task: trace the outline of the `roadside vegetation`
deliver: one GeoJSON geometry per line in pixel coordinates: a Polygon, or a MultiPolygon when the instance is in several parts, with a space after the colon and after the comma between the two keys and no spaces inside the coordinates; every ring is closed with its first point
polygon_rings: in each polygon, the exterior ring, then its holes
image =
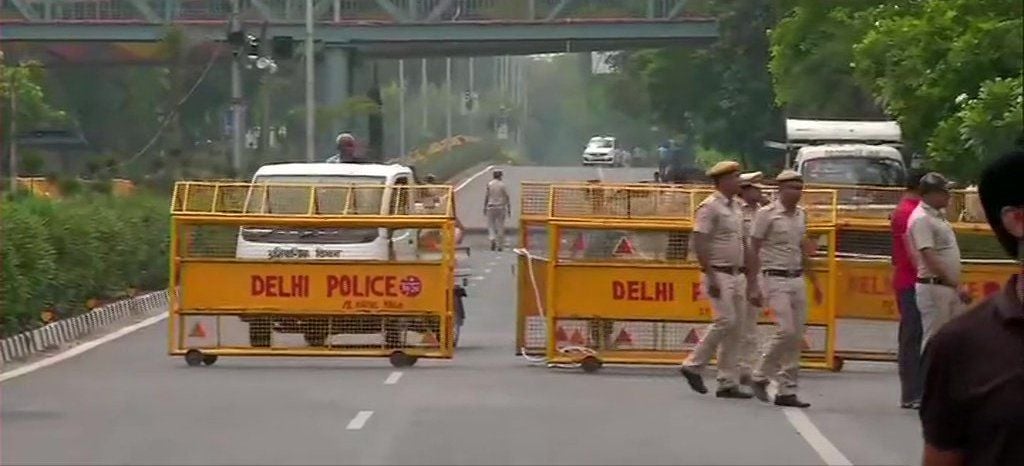
{"type": "Polygon", "coordinates": [[[68,192],[63,199],[48,199],[26,193],[10,196],[0,202],[0,299],[1,314],[0,333],[5,336],[42,325],[46,321],[76,315],[104,303],[146,291],[164,289],[167,283],[168,213],[167,196],[142,192],[123,197],[95,191],[68,192]]]}

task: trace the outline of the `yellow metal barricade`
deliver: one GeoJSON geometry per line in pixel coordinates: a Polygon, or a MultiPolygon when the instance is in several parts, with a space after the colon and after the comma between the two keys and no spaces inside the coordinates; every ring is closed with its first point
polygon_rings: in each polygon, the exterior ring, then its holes
{"type": "MultiPolygon", "coordinates": [[[[633,185],[585,185],[577,184],[551,184],[548,195],[548,239],[543,312],[546,330],[545,355],[550,363],[580,363],[587,372],[598,369],[603,363],[632,364],[680,364],[700,338],[700,333],[711,317],[711,305],[701,293],[699,268],[688,251],[695,207],[711,190],[668,186],[644,187],[633,185]]],[[[814,266],[825,298],[813,304],[808,317],[809,337],[802,362],[806,367],[834,368],[835,238],[835,191],[807,192],[810,234],[820,238],[814,266]]]]}
{"type": "Polygon", "coordinates": [[[450,358],[453,353],[454,220],[451,187],[363,186],[181,182],[176,185],[172,205],[171,258],[171,314],[169,329],[169,354],[185,356],[190,365],[212,364],[218,356],[319,356],[388,357],[395,366],[409,366],[419,358],[450,358]],[[414,201],[424,196],[419,191],[441,192],[447,202],[429,209],[414,201]]]}
{"type": "MultiPolygon", "coordinates": [[[[838,278],[839,286],[836,313],[841,328],[849,328],[850,338],[839,338],[838,357],[843,360],[897,361],[896,328],[891,324],[900,320],[895,291],[892,287],[892,242],[890,216],[903,193],[899,188],[846,187],[838,188],[840,203],[838,214],[838,278]]],[[[1015,271],[1014,263],[1005,259],[1005,254],[985,221],[974,191],[958,190],[953,192],[946,214],[956,233],[964,264],[962,279],[976,302],[998,290],[1015,271]]]]}

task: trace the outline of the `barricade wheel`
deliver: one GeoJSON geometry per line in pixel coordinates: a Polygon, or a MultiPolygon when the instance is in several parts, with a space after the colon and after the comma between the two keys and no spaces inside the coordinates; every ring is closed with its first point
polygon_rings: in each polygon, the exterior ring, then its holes
{"type": "Polygon", "coordinates": [[[585,373],[594,373],[601,369],[603,365],[601,360],[593,356],[586,356],[581,362],[581,367],[585,373]]]}
{"type": "Polygon", "coordinates": [[[395,351],[389,356],[389,360],[392,366],[398,368],[411,367],[417,362],[418,358],[414,356],[411,356],[405,353],[400,351],[395,351]]]}
{"type": "Polygon", "coordinates": [[[204,354],[202,357],[202,361],[204,365],[210,366],[214,364],[215,364],[218,359],[217,355],[208,354],[204,354]]]}
{"type": "Polygon", "coordinates": [[[844,364],[844,359],[838,356],[834,356],[836,357],[833,357],[833,366],[832,371],[834,372],[838,372],[842,371],[844,364]]]}
{"type": "Polygon", "coordinates": [[[188,366],[193,366],[191,367],[199,366],[204,362],[204,356],[199,350],[191,349],[186,352],[185,356],[185,360],[188,366]]]}

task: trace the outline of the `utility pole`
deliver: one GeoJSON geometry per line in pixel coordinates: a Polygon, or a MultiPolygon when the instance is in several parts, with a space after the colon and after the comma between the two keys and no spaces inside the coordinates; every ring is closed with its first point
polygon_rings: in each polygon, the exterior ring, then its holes
{"type": "Polygon", "coordinates": [[[421,74],[420,93],[422,125],[422,131],[423,135],[427,134],[429,129],[428,112],[428,106],[429,102],[428,93],[428,75],[427,59],[423,58],[421,61],[421,74]]]}
{"type": "MultiPolygon", "coordinates": [[[[234,177],[242,177],[243,115],[243,101],[241,77],[241,61],[244,55],[243,50],[244,46],[239,46],[232,55],[231,68],[231,101],[232,141],[231,158],[234,177]]],[[[232,30],[241,28],[238,16],[240,11],[239,4],[240,0],[232,0],[232,30]]]]}
{"type": "MultiPolygon", "coordinates": [[[[468,86],[471,97],[475,94],[474,84],[474,57],[468,57],[468,86]]],[[[468,117],[468,132],[471,136],[475,131],[475,115],[471,113],[468,117]]],[[[476,111],[477,102],[474,102],[474,108],[476,111]]]]}
{"type": "Polygon", "coordinates": [[[406,91],[404,65],[404,59],[400,59],[398,64],[399,84],[399,147],[399,156],[404,157],[406,153],[405,111],[405,103],[406,91]]]}
{"type": "Polygon", "coordinates": [[[314,0],[306,0],[305,11],[305,28],[306,32],[305,45],[305,89],[306,111],[306,139],[305,143],[306,159],[309,163],[314,161],[315,143],[315,78],[314,74],[315,70],[313,16],[314,0]]]}
{"type": "Polygon", "coordinates": [[[17,148],[17,126],[16,122],[17,108],[17,100],[16,81],[17,69],[10,73],[10,83],[8,91],[10,95],[10,131],[8,136],[10,140],[9,165],[10,187],[10,193],[15,194],[17,191],[18,159],[17,148]]]}
{"type": "Polygon", "coordinates": [[[452,133],[452,110],[451,99],[452,95],[451,90],[451,58],[446,56],[446,81],[445,85],[446,91],[445,101],[446,113],[446,137],[451,139],[452,133]]]}

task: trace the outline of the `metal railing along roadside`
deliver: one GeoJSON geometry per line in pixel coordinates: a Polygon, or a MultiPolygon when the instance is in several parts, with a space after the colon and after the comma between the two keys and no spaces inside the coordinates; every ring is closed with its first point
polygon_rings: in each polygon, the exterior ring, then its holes
{"type": "Polygon", "coordinates": [[[0,357],[4,364],[24,360],[34,354],[59,348],[84,337],[99,329],[134,316],[150,316],[166,311],[169,294],[165,291],[157,291],[104,305],[84,314],[54,322],[33,330],[25,332],[0,340],[0,357]]]}

